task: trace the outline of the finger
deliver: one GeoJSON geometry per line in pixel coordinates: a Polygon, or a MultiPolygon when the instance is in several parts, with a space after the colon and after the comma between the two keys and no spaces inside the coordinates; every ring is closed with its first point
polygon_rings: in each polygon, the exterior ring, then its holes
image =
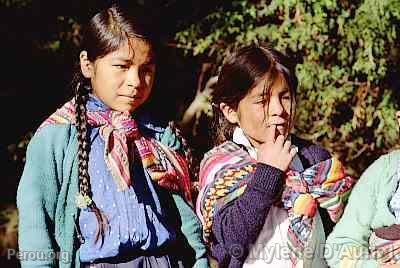
{"type": "Polygon", "coordinates": [[[271,125],[267,127],[266,136],[266,142],[270,142],[275,143],[275,137],[276,129],[276,125],[271,125]]]}
{"type": "Polygon", "coordinates": [[[286,138],[282,135],[278,135],[278,137],[276,139],[275,143],[279,145],[280,145],[281,149],[284,145],[285,139],[286,138]]]}
{"type": "Polygon", "coordinates": [[[283,147],[284,151],[285,152],[289,152],[291,148],[291,142],[288,140],[287,139],[284,143],[283,147]]]}
{"type": "Polygon", "coordinates": [[[292,159],[298,152],[298,148],[296,146],[292,146],[292,148],[291,148],[289,153],[292,159]]]}

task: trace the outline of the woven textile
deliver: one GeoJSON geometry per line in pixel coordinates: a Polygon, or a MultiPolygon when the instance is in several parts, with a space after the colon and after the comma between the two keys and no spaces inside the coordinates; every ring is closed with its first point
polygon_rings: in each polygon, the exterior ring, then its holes
{"type": "MultiPolygon", "coordinates": [[[[186,200],[191,203],[191,196],[188,170],[184,160],[178,153],[154,139],[144,137],[139,131],[136,122],[128,112],[119,112],[106,108],[102,110],[94,111],[88,110],[86,114],[89,125],[95,127],[99,127],[99,133],[105,142],[104,155],[104,159],[118,187],[119,192],[125,190],[130,184],[133,177],[131,173],[130,162],[134,160],[136,156],[133,154],[138,153],[144,167],[149,173],[152,179],[157,182],[160,186],[173,190],[182,192],[186,200]]],[[[65,104],[42,123],[39,129],[50,124],[75,124],[75,110],[74,99],[65,104]]]]}

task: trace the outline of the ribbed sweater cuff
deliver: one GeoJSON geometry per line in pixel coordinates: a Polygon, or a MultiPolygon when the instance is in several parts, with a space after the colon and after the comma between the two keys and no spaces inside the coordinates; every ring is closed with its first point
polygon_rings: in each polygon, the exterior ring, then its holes
{"type": "Polygon", "coordinates": [[[280,193],[280,191],[283,186],[283,178],[284,172],[281,170],[272,166],[262,163],[257,163],[256,170],[253,180],[249,182],[252,186],[258,190],[261,190],[266,192],[275,194],[276,193],[280,193]]]}

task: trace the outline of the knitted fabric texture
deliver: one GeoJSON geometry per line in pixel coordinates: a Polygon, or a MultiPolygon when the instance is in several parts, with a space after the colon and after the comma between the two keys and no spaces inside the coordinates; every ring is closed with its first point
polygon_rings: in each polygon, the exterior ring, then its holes
{"type": "MultiPolygon", "coordinates": [[[[94,127],[99,127],[99,133],[105,142],[104,155],[104,159],[111,173],[119,191],[123,191],[132,183],[131,179],[133,175],[130,170],[130,160],[135,159],[133,154],[138,153],[144,168],[147,169],[152,179],[157,182],[160,186],[173,190],[182,192],[186,200],[190,203],[192,203],[190,188],[189,174],[184,159],[177,153],[161,143],[155,140],[144,137],[139,131],[136,122],[128,112],[118,112],[109,108],[98,111],[86,111],[88,124],[94,127]]],[[[50,124],[75,124],[75,110],[74,99],[65,104],[40,125],[39,129],[50,124]]]]}
{"type": "MultiPolygon", "coordinates": [[[[286,173],[286,183],[282,197],[283,206],[288,212],[290,223],[288,233],[288,245],[290,258],[294,268],[299,259],[303,258],[304,249],[312,231],[313,225],[313,219],[318,205],[327,210],[332,220],[336,222],[342,214],[344,205],[354,181],[351,177],[345,175],[343,166],[337,159],[331,158],[315,165],[301,172],[290,170],[286,173]]],[[[249,154],[236,144],[232,142],[226,142],[207,153],[202,161],[200,171],[200,185],[201,189],[197,201],[197,213],[202,222],[204,239],[208,242],[212,231],[213,217],[220,208],[235,199],[243,193],[248,183],[254,175],[256,168],[256,162],[249,154]]]]}

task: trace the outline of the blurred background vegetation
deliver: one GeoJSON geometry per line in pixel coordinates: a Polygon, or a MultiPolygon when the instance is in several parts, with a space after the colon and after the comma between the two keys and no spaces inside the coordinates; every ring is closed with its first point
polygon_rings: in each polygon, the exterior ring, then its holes
{"type": "MultiPolygon", "coordinates": [[[[152,15],[163,31],[166,49],[162,57],[166,68],[160,70],[161,83],[157,89],[158,98],[171,100],[158,116],[176,120],[185,132],[193,148],[198,161],[209,148],[207,118],[213,115],[209,112],[208,98],[223,58],[237,47],[248,44],[264,42],[292,56],[298,64],[296,72],[300,83],[298,90],[298,104],[295,133],[325,147],[344,162],[349,173],[356,177],[374,160],[382,154],[398,147],[398,126],[395,115],[399,105],[400,91],[400,41],[400,0],[274,0],[270,1],[254,0],[234,0],[230,1],[214,0],[135,0],[155,11],[152,15]]],[[[0,111],[3,115],[3,125],[0,142],[0,161],[3,168],[0,207],[0,265],[17,266],[16,260],[6,260],[7,248],[17,248],[17,215],[15,207],[16,190],[23,167],[26,147],[36,127],[71,95],[69,87],[80,41],[80,27],[94,12],[104,6],[107,1],[0,0],[0,29],[2,54],[1,97],[0,111]]]]}

